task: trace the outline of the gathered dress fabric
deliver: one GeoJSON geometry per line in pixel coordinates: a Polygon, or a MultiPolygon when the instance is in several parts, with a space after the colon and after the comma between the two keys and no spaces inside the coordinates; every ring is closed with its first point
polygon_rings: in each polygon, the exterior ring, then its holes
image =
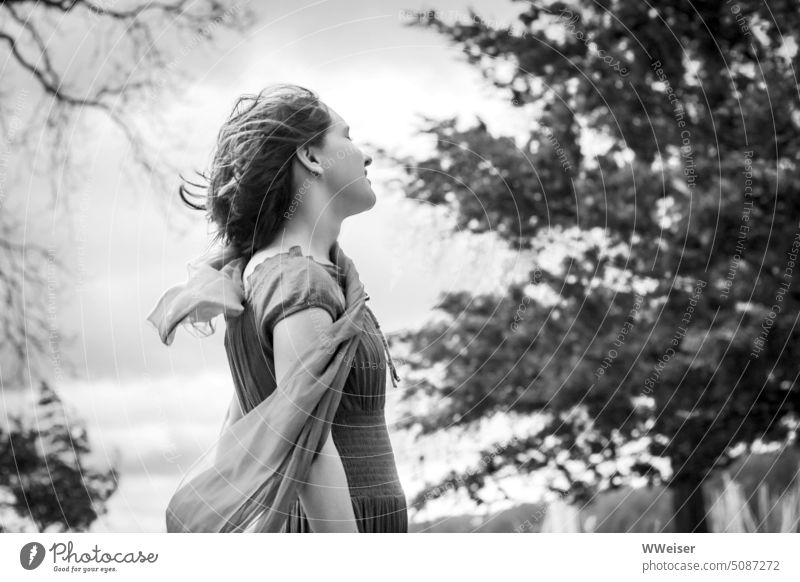
{"type": "Polygon", "coordinates": [[[260,531],[298,533],[312,531],[297,493],[329,433],[342,461],[359,533],[404,533],[408,531],[406,498],[400,482],[385,417],[387,370],[394,386],[398,377],[377,319],[365,303],[368,299],[352,262],[335,243],[331,253],[332,266],[303,255],[298,245],[255,264],[246,281],[241,278],[247,262],[233,252],[224,252],[190,266],[190,282],[168,290],[148,318],[157,328],[165,344],[171,343],[177,324],[188,324],[205,335],[213,333],[212,318],[222,312],[226,323],[224,343],[236,394],[244,416],[226,427],[216,443],[186,475],[170,501],[166,513],[167,531],[188,532],[260,531]],[[334,322],[308,346],[296,346],[300,357],[278,388],[275,380],[272,332],[279,320],[311,306],[327,310],[334,322]]]}

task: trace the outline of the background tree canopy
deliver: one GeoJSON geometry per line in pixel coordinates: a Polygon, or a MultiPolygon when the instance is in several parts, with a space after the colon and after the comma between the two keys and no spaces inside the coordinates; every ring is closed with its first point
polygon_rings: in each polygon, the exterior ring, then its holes
{"type": "Polygon", "coordinates": [[[795,263],[800,245],[798,62],[797,42],[785,33],[798,31],[800,14],[791,2],[744,1],[735,3],[673,1],[652,5],[612,0],[541,5],[523,4],[518,20],[504,29],[471,11],[468,19],[451,22],[446,13],[425,12],[409,24],[446,36],[487,79],[504,93],[530,138],[522,144],[507,136],[493,135],[482,121],[460,130],[455,119],[432,120],[424,131],[437,139],[437,151],[431,158],[397,160],[408,168],[407,196],[453,209],[459,230],[496,233],[513,248],[551,255],[559,248],[564,257],[554,266],[543,260],[531,265],[529,280],[512,284],[503,295],[450,294],[438,304],[447,321],[397,338],[407,343],[411,367],[422,372],[444,362],[448,372],[442,382],[422,381],[406,396],[435,395],[439,405],[424,418],[408,420],[426,433],[472,423],[496,411],[545,412],[550,421],[541,431],[496,448],[479,468],[432,485],[414,501],[418,506],[450,487],[466,487],[477,500],[485,479],[510,466],[525,473],[544,467],[560,468],[570,486],[560,493],[582,503],[600,490],[618,487],[637,474],[667,483],[672,491],[677,531],[707,531],[701,483],[754,442],[785,442],[796,437],[800,390],[797,386],[799,286],[795,263]],[[621,447],[638,451],[631,469],[620,468],[621,447]],[[657,469],[654,458],[669,459],[670,472],[657,469]],[[556,296],[549,304],[533,297],[556,296]]]}

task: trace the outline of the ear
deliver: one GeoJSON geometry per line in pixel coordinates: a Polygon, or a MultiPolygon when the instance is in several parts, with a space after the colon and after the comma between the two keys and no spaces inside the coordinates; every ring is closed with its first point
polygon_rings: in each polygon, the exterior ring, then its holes
{"type": "Polygon", "coordinates": [[[313,175],[318,176],[322,174],[322,165],[317,154],[317,150],[315,147],[307,145],[297,147],[296,152],[296,158],[303,167],[313,175]]]}

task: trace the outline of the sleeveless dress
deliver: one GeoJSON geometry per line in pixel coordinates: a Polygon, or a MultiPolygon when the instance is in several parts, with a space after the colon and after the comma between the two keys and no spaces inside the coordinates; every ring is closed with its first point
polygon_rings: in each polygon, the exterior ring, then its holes
{"type": "MultiPolygon", "coordinates": [[[[408,533],[407,501],[399,479],[384,412],[386,392],[387,363],[382,335],[372,313],[364,319],[364,328],[331,427],[332,440],[342,460],[359,533],[408,533]]],[[[324,308],[335,321],[345,310],[343,279],[336,266],[324,264],[302,254],[301,248],[297,244],[288,251],[269,257],[258,263],[246,277],[243,317],[227,322],[225,347],[242,411],[248,413],[275,389],[272,331],[280,320],[298,311],[312,307],[324,308]]],[[[299,498],[292,506],[282,531],[289,533],[311,532],[311,528],[299,498]]]]}

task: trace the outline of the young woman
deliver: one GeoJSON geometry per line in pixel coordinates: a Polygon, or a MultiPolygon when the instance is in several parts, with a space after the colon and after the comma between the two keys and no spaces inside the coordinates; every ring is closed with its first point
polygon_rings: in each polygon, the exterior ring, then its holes
{"type": "Polygon", "coordinates": [[[372,209],[376,199],[366,172],[372,160],[352,142],[348,124],[310,90],[292,85],[274,85],[253,96],[242,96],[220,131],[208,180],[205,206],[189,201],[192,194],[181,186],[181,197],[188,206],[206,211],[225,247],[194,262],[190,281],[166,291],[149,317],[169,345],[177,325],[188,324],[213,334],[212,318],[223,313],[226,321],[225,348],[236,388],[219,441],[172,497],[167,513],[167,531],[404,532],[408,532],[406,499],[398,477],[384,414],[387,369],[394,385],[399,380],[386,343],[351,260],[343,253],[337,241],[344,218],[372,209]]]}

